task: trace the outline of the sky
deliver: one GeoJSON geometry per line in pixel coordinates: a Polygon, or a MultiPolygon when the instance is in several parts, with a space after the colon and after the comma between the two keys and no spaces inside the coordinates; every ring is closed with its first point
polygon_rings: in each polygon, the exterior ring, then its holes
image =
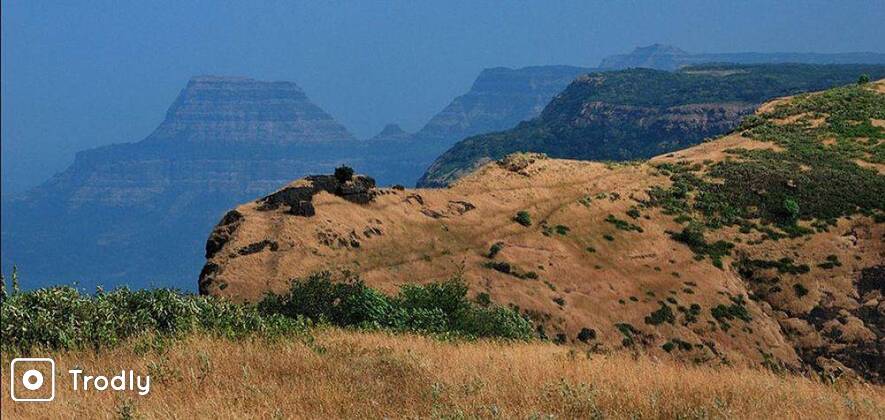
{"type": "Polygon", "coordinates": [[[2,0],[2,128],[0,132],[3,195],[23,191],[42,182],[69,165],[77,151],[102,145],[143,140],[160,122],[169,106],[191,76],[205,74],[246,76],[264,80],[287,80],[299,84],[311,99],[360,138],[371,137],[387,123],[396,122],[408,131],[415,131],[456,96],[465,93],[482,68],[556,64],[595,66],[606,55],[630,52],[634,47],[658,43],[672,44],[690,52],[814,52],[885,51],[885,0],[859,1],[492,1],[306,1],[66,1],[2,0]]]}

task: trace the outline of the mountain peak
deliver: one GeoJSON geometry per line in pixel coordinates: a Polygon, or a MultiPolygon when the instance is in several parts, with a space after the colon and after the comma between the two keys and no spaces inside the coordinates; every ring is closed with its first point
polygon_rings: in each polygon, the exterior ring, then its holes
{"type": "Polygon", "coordinates": [[[201,75],[192,77],[167,111],[165,120],[147,140],[154,142],[168,141],[202,143],[241,143],[286,145],[308,143],[319,143],[354,139],[352,135],[328,114],[312,102],[297,84],[283,81],[273,82],[261,81],[245,77],[230,76],[201,75]]]}
{"type": "Polygon", "coordinates": [[[385,136],[398,135],[407,134],[398,124],[394,123],[390,123],[385,126],[379,134],[379,136],[385,136]]]}
{"type": "Polygon", "coordinates": [[[410,139],[410,134],[404,131],[397,123],[391,123],[387,125],[377,134],[368,140],[371,141],[398,141],[410,139]]]}

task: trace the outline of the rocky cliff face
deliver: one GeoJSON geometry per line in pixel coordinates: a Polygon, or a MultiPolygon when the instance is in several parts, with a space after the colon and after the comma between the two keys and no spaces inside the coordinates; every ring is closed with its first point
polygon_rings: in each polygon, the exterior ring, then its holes
{"type": "Polygon", "coordinates": [[[554,96],[560,92],[579,75],[589,73],[595,69],[569,66],[537,66],[514,69],[501,67],[483,70],[467,93],[454,99],[448,106],[430,120],[415,136],[422,141],[431,141],[449,146],[454,142],[473,135],[509,128],[521,121],[528,120],[537,116],[554,96]]]}
{"type": "Polygon", "coordinates": [[[78,153],[73,165],[23,197],[3,204],[10,223],[3,224],[3,265],[19,264],[29,285],[76,281],[85,287],[126,283],[137,287],[151,284],[173,286],[190,285],[200,265],[202,237],[232,203],[271,191],[294,175],[332,169],[361,144],[329,115],[313,104],[296,84],[287,82],[263,82],[245,78],[196,77],[182,90],[158,128],[141,142],[112,145],[78,153]]]}
{"type": "Polygon", "coordinates": [[[840,53],[757,53],[753,52],[735,53],[690,53],[673,46],[662,44],[654,44],[649,46],[635,48],[631,53],[609,56],[602,60],[599,68],[608,69],[647,68],[663,70],[675,70],[684,66],[708,63],[761,64],[784,63],[829,64],[885,64],[885,54],[868,52],[840,53]]]}
{"type": "Polygon", "coordinates": [[[446,185],[486,162],[514,152],[539,152],[560,158],[599,160],[623,160],[642,159],[695,144],[706,138],[723,134],[735,128],[744,116],[765,100],[778,96],[854,82],[859,74],[869,73],[878,77],[885,76],[885,66],[865,65],[836,65],[828,66],[782,64],[778,65],[713,65],[689,67],[677,72],[637,69],[596,73],[579,77],[547,105],[539,117],[508,130],[470,137],[459,142],[436,159],[417,184],[423,187],[438,187],[446,185]]]}

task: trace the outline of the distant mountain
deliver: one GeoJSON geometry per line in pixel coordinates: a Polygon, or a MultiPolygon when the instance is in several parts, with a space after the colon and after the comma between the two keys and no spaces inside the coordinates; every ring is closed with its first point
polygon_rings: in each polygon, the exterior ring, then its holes
{"type": "Polygon", "coordinates": [[[424,142],[446,143],[472,135],[508,128],[521,121],[533,118],[539,114],[554,95],[560,92],[579,75],[593,71],[596,69],[568,66],[535,66],[516,69],[501,67],[486,69],[481,72],[467,93],[454,99],[451,103],[429,121],[416,135],[417,139],[424,142]]]}
{"type": "Polygon", "coordinates": [[[397,124],[387,124],[378,134],[368,140],[373,143],[381,141],[400,141],[407,140],[411,139],[411,134],[406,132],[397,124]]]}
{"type": "Polygon", "coordinates": [[[829,53],[793,53],[789,52],[771,53],[746,52],[742,53],[690,53],[673,46],[661,44],[654,44],[646,47],[638,47],[628,54],[613,55],[602,60],[599,68],[608,69],[646,68],[665,70],[675,70],[683,66],[710,63],[761,64],[784,63],[826,64],[885,64],[885,54],[869,52],[829,53]]]}
{"type": "Polygon", "coordinates": [[[229,205],[268,192],[295,176],[336,167],[362,145],[342,126],[312,102],[296,84],[288,82],[261,82],[249,78],[193,77],[175,100],[159,127],[142,141],[107,146],[78,153],[72,166],[23,196],[3,201],[2,260],[4,273],[15,263],[21,268],[25,285],[33,286],[76,281],[88,288],[101,284],[157,285],[191,287],[202,260],[202,239],[229,205]]]}
{"type": "Polygon", "coordinates": [[[551,65],[514,69],[499,67],[482,70],[468,92],[456,98],[417,132],[408,136],[388,136],[383,132],[374,137],[360,169],[373,174],[380,184],[398,184],[412,185],[438,156],[458,141],[473,135],[510,128],[519,122],[536,117],[551,99],[579,75],[588,73],[596,69],[570,66],[551,65]]]}
{"type": "Polygon", "coordinates": [[[735,128],[744,116],[751,113],[763,101],[775,97],[851,83],[863,72],[877,78],[885,76],[885,66],[869,65],[826,65],[781,64],[777,65],[711,65],[690,67],[674,72],[646,69],[635,69],[591,74],[580,77],[550,102],[538,118],[520,124],[509,130],[470,137],[459,142],[436,160],[419,181],[418,186],[437,187],[446,185],[488,161],[501,158],[513,152],[541,152],[557,158],[597,160],[625,160],[640,159],[697,144],[705,138],[723,134],[735,128]]]}

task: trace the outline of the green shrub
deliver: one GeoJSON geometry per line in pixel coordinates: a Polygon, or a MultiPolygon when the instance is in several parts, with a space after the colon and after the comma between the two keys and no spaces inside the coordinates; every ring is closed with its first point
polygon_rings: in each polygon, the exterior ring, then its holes
{"type": "Polygon", "coordinates": [[[87,296],[70,287],[53,287],[12,294],[0,300],[0,317],[3,321],[0,327],[0,342],[4,351],[27,352],[34,348],[63,349],[109,347],[136,335],[147,333],[174,336],[197,331],[233,338],[255,333],[259,333],[272,336],[303,331],[305,326],[303,318],[292,318],[277,314],[265,314],[253,306],[236,304],[208,297],[191,295],[168,289],[160,289],[133,291],[123,288],[87,296]]]}
{"type": "Polygon", "coordinates": [[[192,295],[169,289],[131,291],[124,288],[88,296],[71,287],[57,287],[0,295],[0,343],[3,351],[24,352],[42,348],[54,349],[97,348],[115,345],[135,335],[153,333],[163,336],[176,336],[197,331],[233,338],[254,334],[269,336],[306,332],[308,326],[315,322],[347,327],[422,332],[463,337],[493,337],[509,339],[530,339],[533,334],[533,324],[514,310],[491,305],[490,298],[484,308],[468,301],[466,284],[458,279],[424,285],[405,285],[397,296],[390,297],[366,286],[357,276],[345,276],[344,281],[334,282],[328,272],[293,281],[287,293],[266,295],[258,304],[237,304],[211,297],[192,295]]]}
{"type": "Polygon", "coordinates": [[[493,259],[504,247],[504,243],[502,242],[495,242],[490,248],[488,254],[487,253],[488,258],[493,259]]]}
{"type": "Polygon", "coordinates": [[[732,304],[728,305],[720,304],[712,308],[711,309],[711,314],[719,323],[723,330],[729,330],[730,324],[725,320],[730,320],[739,319],[745,322],[750,322],[752,317],[747,310],[742,296],[741,296],[731,298],[732,304]]]}
{"type": "Polygon", "coordinates": [[[477,304],[484,307],[488,307],[492,302],[489,294],[485,292],[481,292],[476,295],[476,296],[475,300],[477,304]]]}
{"type": "Polygon", "coordinates": [[[798,219],[800,212],[799,206],[795,199],[791,198],[785,198],[783,202],[783,213],[787,220],[794,223],[798,219]]]}
{"type": "Polygon", "coordinates": [[[809,292],[809,291],[805,286],[800,283],[795,283],[793,286],[794,293],[795,293],[797,297],[802,297],[806,296],[809,292]]]}
{"type": "Polygon", "coordinates": [[[618,229],[628,231],[635,231],[640,233],[644,232],[642,228],[636,225],[623,220],[616,218],[614,215],[610,214],[606,217],[605,221],[614,225],[618,229]]]}
{"type": "Polygon", "coordinates": [[[532,225],[531,215],[526,211],[518,211],[514,218],[515,221],[521,225],[527,227],[532,225]]]}
{"type": "Polygon", "coordinates": [[[673,324],[675,320],[675,316],[672,310],[669,306],[662,302],[661,301],[659,309],[653,312],[648,316],[646,316],[644,320],[646,324],[653,325],[659,325],[665,322],[673,324]]]}
{"type": "Polygon", "coordinates": [[[511,274],[511,265],[507,262],[502,261],[500,262],[487,262],[482,265],[486,268],[492,269],[505,274],[511,274]]]}

